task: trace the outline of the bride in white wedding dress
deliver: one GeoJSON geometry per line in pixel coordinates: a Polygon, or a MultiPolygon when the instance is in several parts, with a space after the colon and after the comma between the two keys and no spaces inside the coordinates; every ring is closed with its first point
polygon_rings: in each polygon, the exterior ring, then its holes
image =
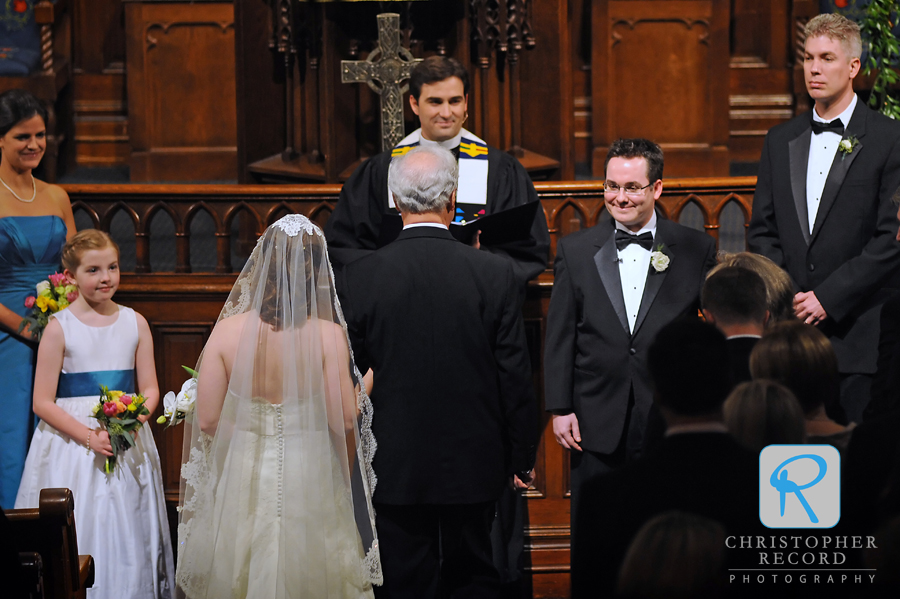
{"type": "Polygon", "coordinates": [[[195,411],[186,426],[176,580],[188,598],[279,598],[352,599],[372,597],[372,584],[381,584],[381,571],[371,500],[376,481],[370,465],[376,447],[370,431],[371,406],[352,358],[322,233],[305,217],[291,214],[267,228],[237,281],[201,356],[195,411]]]}

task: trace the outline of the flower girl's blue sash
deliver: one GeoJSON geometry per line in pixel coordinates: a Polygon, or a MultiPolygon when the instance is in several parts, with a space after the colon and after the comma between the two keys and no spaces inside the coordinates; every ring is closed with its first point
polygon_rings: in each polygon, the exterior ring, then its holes
{"type": "Polygon", "coordinates": [[[70,373],[60,373],[57,391],[57,397],[67,397],[100,396],[100,386],[104,385],[111,390],[118,390],[132,394],[135,390],[135,373],[133,368],[126,370],[116,370],[70,373]]]}

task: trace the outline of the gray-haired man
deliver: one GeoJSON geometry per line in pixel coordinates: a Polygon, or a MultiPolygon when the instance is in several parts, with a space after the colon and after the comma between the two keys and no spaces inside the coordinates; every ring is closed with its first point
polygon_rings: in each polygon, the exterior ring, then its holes
{"type": "Polygon", "coordinates": [[[423,146],[393,160],[388,184],[405,226],[396,241],[344,267],[342,300],[357,365],[364,371],[371,367],[375,374],[371,397],[376,414],[372,430],[379,444],[373,463],[378,480],[374,498],[385,585],[375,592],[380,597],[416,599],[443,596],[474,598],[498,596],[499,578],[491,559],[490,527],[496,501],[505,485],[524,486],[531,482],[539,424],[513,267],[508,260],[459,243],[447,230],[454,213],[458,164],[450,152],[442,148],[423,146]]]}

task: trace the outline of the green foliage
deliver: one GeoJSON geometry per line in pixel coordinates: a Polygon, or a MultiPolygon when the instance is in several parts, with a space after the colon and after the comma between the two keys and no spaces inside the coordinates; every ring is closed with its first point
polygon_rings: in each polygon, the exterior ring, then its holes
{"type": "Polygon", "coordinates": [[[897,92],[891,89],[900,79],[895,67],[900,51],[900,43],[893,32],[894,22],[900,9],[900,0],[871,0],[866,9],[865,17],[860,24],[863,38],[868,41],[868,56],[863,71],[866,75],[877,70],[877,74],[869,100],[869,106],[894,119],[900,119],[900,100],[897,96],[897,92]]]}

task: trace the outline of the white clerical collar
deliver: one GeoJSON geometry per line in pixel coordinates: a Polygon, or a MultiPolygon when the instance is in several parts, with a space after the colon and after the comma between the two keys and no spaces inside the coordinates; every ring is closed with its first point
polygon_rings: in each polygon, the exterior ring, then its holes
{"type": "Polygon", "coordinates": [[[445,230],[449,230],[447,226],[440,223],[428,222],[423,222],[419,223],[415,223],[404,225],[403,230],[420,227],[426,227],[441,228],[445,230]]]}
{"type": "Polygon", "coordinates": [[[637,232],[633,232],[616,220],[615,223],[616,229],[621,230],[632,235],[639,235],[646,232],[650,232],[655,238],[657,223],[657,217],[654,209],[648,222],[648,223],[637,232]]]}
{"type": "Polygon", "coordinates": [[[419,138],[420,144],[424,146],[431,145],[437,145],[451,151],[455,148],[459,146],[463,135],[463,130],[461,129],[459,133],[454,137],[450,139],[442,141],[435,141],[429,140],[420,135],[419,138]]]}
{"type": "MultiPolygon", "coordinates": [[[[858,96],[854,93],[852,101],[849,105],[838,117],[846,130],[858,101],[858,96]]],[[[814,107],[813,112],[813,120],[824,123],[829,122],[819,116],[814,107]]]]}

